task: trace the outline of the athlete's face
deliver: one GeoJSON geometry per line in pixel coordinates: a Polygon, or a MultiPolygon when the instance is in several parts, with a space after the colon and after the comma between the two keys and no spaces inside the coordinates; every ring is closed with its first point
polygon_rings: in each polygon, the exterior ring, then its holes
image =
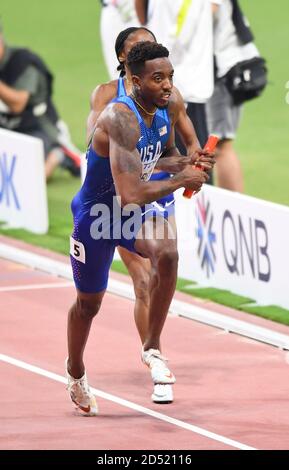
{"type": "Polygon", "coordinates": [[[130,34],[126,40],[124,44],[124,47],[122,52],[119,57],[120,62],[126,62],[127,57],[131,49],[139,42],[143,42],[147,41],[151,42],[155,42],[155,40],[151,33],[145,30],[141,29],[130,34]]]}
{"type": "Polygon", "coordinates": [[[138,87],[139,93],[143,100],[149,105],[153,105],[162,108],[168,106],[169,100],[173,86],[173,77],[174,71],[171,62],[167,57],[150,60],[145,62],[144,70],[140,77],[134,76],[134,84],[138,87]]]}

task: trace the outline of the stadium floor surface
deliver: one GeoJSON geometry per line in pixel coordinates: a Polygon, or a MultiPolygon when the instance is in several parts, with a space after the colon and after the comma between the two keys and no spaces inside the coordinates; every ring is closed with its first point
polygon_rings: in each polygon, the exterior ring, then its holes
{"type": "Polygon", "coordinates": [[[170,357],[170,366],[178,379],[174,387],[175,402],[169,405],[155,405],[151,401],[152,386],[149,371],[140,362],[140,344],[133,320],[133,302],[110,294],[106,294],[100,314],[94,321],[86,351],[86,365],[90,385],[95,388],[100,411],[98,417],[84,418],[74,411],[64,384],[64,360],[66,356],[66,314],[75,296],[73,283],[6,260],[0,260],[1,328],[0,332],[1,410],[1,426],[0,449],[108,449],[112,450],[143,449],[191,449],[289,449],[288,365],[286,361],[287,353],[276,348],[190,320],[174,316],[168,317],[163,334],[163,352],[170,357]]]}

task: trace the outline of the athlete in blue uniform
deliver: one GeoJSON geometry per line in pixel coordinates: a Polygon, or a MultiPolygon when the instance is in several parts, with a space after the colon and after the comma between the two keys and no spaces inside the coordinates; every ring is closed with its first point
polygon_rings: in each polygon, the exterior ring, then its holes
{"type": "MultiPolygon", "coordinates": [[[[205,171],[193,169],[189,157],[183,164],[183,169],[166,181],[149,181],[150,176],[162,152],[173,148],[174,132],[166,109],[172,89],[172,79],[173,71],[166,48],[156,43],[138,43],[129,53],[128,60],[133,82],[133,96],[118,98],[105,109],[97,121],[88,153],[88,169],[84,184],[72,203],[75,227],[71,243],[71,255],[74,277],[77,290],[77,300],[70,310],[68,321],[68,347],[67,374],[70,397],[80,410],[87,415],[97,415],[97,405],[88,385],[83,360],[84,350],[93,318],[99,310],[105,291],[110,266],[115,246],[120,245],[151,260],[152,271],[148,328],[142,351],[142,360],[150,368],[153,384],[173,384],[176,378],[168,368],[165,359],[160,352],[160,336],[175,289],[177,274],[177,253],[175,241],[171,237],[171,229],[162,211],[152,203],[181,187],[199,190],[208,177],[205,171]],[[138,208],[138,217],[134,219],[133,230],[128,234],[127,226],[130,216],[127,204],[134,204],[133,208],[138,208]],[[155,236],[162,227],[162,237],[155,236]]],[[[168,166],[179,165],[179,157],[168,157],[168,166]]],[[[212,168],[214,159],[207,157],[203,167],[212,168]]]]}
{"type": "MultiPolygon", "coordinates": [[[[110,167],[110,160],[108,156],[104,157],[97,154],[91,143],[87,152],[87,174],[82,187],[72,201],[72,208],[74,219],[74,229],[72,237],[71,259],[73,270],[75,285],[82,292],[93,293],[105,290],[107,286],[108,274],[116,246],[121,246],[136,254],[135,243],[135,238],[145,218],[155,215],[168,218],[166,209],[153,202],[141,208],[143,214],[135,228],[135,236],[129,239],[124,236],[121,229],[122,225],[128,220],[130,215],[122,215],[118,220],[114,220],[116,200],[112,197],[116,195],[116,189],[110,167]],[[102,203],[109,209],[108,218],[102,217],[99,221],[103,225],[99,228],[103,230],[104,225],[107,229],[107,238],[96,239],[92,232],[98,229],[98,219],[92,224],[91,214],[98,211],[102,203]],[[75,256],[75,250],[83,251],[85,245],[85,263],[79,261],[81,255],[75,256]]],[[[141,178],[144,182],[149,180],[156,164],[164,150],[170,134],[170,121],[167,109],[157,109],[152,122],[152,126],[148,127],[142,117],[134,100],[130,97],[123,95],[112,102],[125,105],[133,112],[137,119],[141,134],[136,146],[142,162],[142,171],[141,178]]]]}
{"type": "MultiPolygon", "coordinates": [[[[167,216],[174,216],[175,212],[175,203],[174,194],[172,193],[159,200],[155,204],[160,206],[160,210],[164,210],[167,216]]],[[[125,80],[122,76],[118,79],[117,92],[117,98],[127,96],[125,85],[125,80]]],[[[170,178],[170,173],[163,171],[155,171],[150,175],[150,180],[164,180],[170,178]]]]}
{"type": "MultiPolygon", "coordinates": [[[[107,104],[116,97],[129,95],[132,91],[132,81],[130,72],[126,64],[127,56],[132,47],[138,42],[145,41],[157,42],[152,32],[143,27],[139,28],[135,27],[131,27],[123,31],[118,35],[115,46],[116,55],[120,63],[119,69],[121,76],[119,80],[115,80],[99,86],[94,90],[91,100],[91,112],[88,119],[87,131],[89,140],[93,132],[97,118],[107,104]]],[[[148,327],[149,300],[149,287],[151,267],[149,260],[141,257],[135,254],[118,245],[118,251],[132,278],[136,297],[134,309],[134,315],[136,324],[142,343],[145,341],[148,327]]],[[[199,149],[199,144],[192,124],[186,113],[184,103],[180,94],[174,86],[169,101],[168,111],[172,122],[182,137],[186,147],[188,155],[193,155],[195,151],[199,149]]],[[[168,403],[173,401],[173,394],[171,385],[162,385],[156,384],[152,396],[152,401],[160,403],[168,403]]],[[[174,208],[174,198],[172,193],[157,201],[161,209],[165,208],[168,214],[171,226],[175,229],[174,208]]],[[[157,171],[154,172],[151,178],[157,180],[167,179],[171,173],[157,171]]],[[[168,164],[163,157],[157,162],[157,168],[162,168],[163,163],[168,164]]],[[[175,171],[175,168],[171,168],[170,171],[175,171]]],[[[197,157],[201,155],[197,153],[197,157]]],[[[175,148],[174,153],[177,152],[175,148]]]]}

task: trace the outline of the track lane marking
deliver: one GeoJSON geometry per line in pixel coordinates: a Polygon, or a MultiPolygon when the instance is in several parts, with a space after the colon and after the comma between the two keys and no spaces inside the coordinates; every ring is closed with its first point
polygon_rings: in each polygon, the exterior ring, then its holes
{"type": "Polygon", "coordinates": [[[74,283],[72,282],[61,282],[57,283],[52,283],[32,284],[27,284],[15,286],[8,286],[0,287],[0,292],[9,292],[27,290],[47,289],[52,288],[57,288],[74,287],[74,283]]]}
{"type": "MultiPolygon", "coordinates": [[[[254,448],[221,435],[209,431],[199,427],[155,411],[108,393],[102,391],[93,387],[89,387],[95,395],[106,400],[111,401],[125,407],[139,412],[143,414],[148,415],[154,418],[168,423],[208,438],[222,443],[240,450],[257,450],[254,448]]],[[[0,354],[0,361],[13,365],[20,368],[45,377],[64,384],[67,383],[66,378],[58,374],[54,373],[4,354],[0,354]]]]}

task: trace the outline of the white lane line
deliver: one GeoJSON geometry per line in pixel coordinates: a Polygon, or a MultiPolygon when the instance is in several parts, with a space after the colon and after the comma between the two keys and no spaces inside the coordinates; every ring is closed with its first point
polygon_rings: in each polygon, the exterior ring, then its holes
{"type": "MultiPolygon", "coordinates": [[[[268,344],[273,345],[285,350],[289,350],[289,335],[281,333],[247,322],[232,318],[227,315],[217,313],[207,309],[205,306],[196,306],[179,300],[173,299],[170,308],[170,313],[174,313],[180,316],[231,332],[268,344]]],[[[18,263],[61,277],[67,280],[72,280],[72,271],[70,265],[50,258],[46,256],[38,255],[22,249],[16,248],[0,242],[0,257],[18,263]]],[[[135,299],[133,286],[123,282],[113,279],[109,279],[108,288],[108,292],[133,300],[135,299]]]]}
{"type": "MultiPolygon", "coordinates": [[[[179,427],[192,432],[241,450],[257,450],[254,448],[249,446],[215,433],[206,430],[197,426],[192,425],[183,421],[173,418],[162,413],[157,412],[145,407],[136,404],[132,402],[94,388],[90,387],[95,395],[109,401],[111,401],[120,405],[134,410],[157,419],[179,427]]],[[[4,362],[18,367],[62,383],[66,384],[66,378],[59,375],[17,359],[11,357],[4,354],[0,354],[0,360],[4,362]]]]}
{"type": "Polygon", "coordinates": [[[31,290],[42,289],[59,288],[72,287],[75,285],[71,282],[61,282],[57,283],[50,283],[36,284],[32,284],[13,286],[8,286],[0,287],[0,292],[9,292],[14,291],[31,290]]]}

